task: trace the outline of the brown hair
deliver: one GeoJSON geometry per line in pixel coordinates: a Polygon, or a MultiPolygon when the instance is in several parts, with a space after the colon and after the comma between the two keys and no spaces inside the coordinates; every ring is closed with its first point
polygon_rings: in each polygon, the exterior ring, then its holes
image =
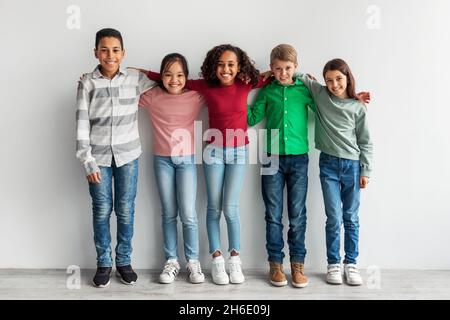
{"type": "Polygon", "coordinates": [[[326,72],[331,71],[335,71],[335,70],[339,71],[347,77],[347,94],[350,98],[357,99],[356,93],[355,90],[355,81],[352,73],[348,65],[344,60],[340,59],[335,59],[328,61],[324,67],[323,72],[323,76],[325,80],[325,76],[326,72]]]}
{"type": "Polygon", "coordinates": [[[243,50],[238,47],[234,46],[230,44],[224,44],[215,47],[208,51],[208,52],[201,67],[201,73],[207,84],[211,87],[215,87],[220,86],[220,81],[216,75],[216,71],[218,64],[220,56],[226,51],[230,51],[236,54],[240,69],[240,70],[236,78],[240,78],[241,75],[249,79],[252,86],[256,86],[258,82],[259,71],[254,67],[254,63],[243,50]]]}
{"type": "Polygon", "coordinates": [[[270,63],[272,63],[276,59],[283,61],[287,61],[291,62],[295,64],[298,64],[297,59],[297,53],[294,47],[288,44],[280,44],[278,45],[272,49],[270,56],[270,63]]]}

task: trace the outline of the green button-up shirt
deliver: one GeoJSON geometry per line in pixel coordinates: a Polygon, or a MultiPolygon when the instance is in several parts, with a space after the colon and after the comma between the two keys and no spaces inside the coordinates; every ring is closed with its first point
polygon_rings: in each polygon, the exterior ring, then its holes
{"type": "Polygon", "coordinates": [[[252,106],[248,106],[248,115],[247,119],[248,125],[252,126],[258,123],[265,117],[267,117],[266,124],[266,134],[267,142],[265,146],[265,151],[270,153],[282,155],[297,155],[309,152],[308,135],[308,106],[314,109],[314,102],[307,87],[303,84],[299,78],[294,78],[294,83],[290,85],[283,85],[279,81],[275,80],[260,90],[256,99],[252,106]]]}

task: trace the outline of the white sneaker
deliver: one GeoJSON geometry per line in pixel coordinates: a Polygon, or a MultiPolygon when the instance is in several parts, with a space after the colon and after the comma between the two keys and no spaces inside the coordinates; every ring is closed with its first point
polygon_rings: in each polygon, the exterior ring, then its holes
{"type": "Polygon", "coordinates": [[[212,277],[214,283],[220,285],[224,285],[229,283],[229,278],[226,272],[225,271],[225,262],[223,256],[219,256],[214,258],[213,257],[211,269],[212,277]]]}
{"type": "Polygon", "coordinates": [[[230,278],[230,282],[234,284],[239,284],[244,282],[245,280],[244,276],[242,272],[240,256],[231,256],[228,261],[229,265],[230,278]]]}
{"type": "Polygon", "coordinates": [[[340,264],[330,264],[327,266],[327,270],[326,281],[331,284],[342,284],[342,275],[341,268],[340,264]]]}
{"type": "Polygon", "coordinates": [[[168,259],[165,264],[162,272],[159,277],[159,282],[165,284],[167,284],[172,283],[179,272],[180,268],[180,266],[177,260],[175,259],[168,259]]]}
{"type": "Polygon", "coordinates": [[[363,281],[358,268],[355,264],[344,264],[344,274],[347,284],[357,286],[362,285],[363,281]]]}
{"type": "Polygon", "coordinates": [[[200,262],[197,260],[192,260],[190,259],[187,264],[186,267],[189,274],[189,279],[191,283],[200,283],[204,282],[205,278],[204,274],[202,272],[200,262]]]}

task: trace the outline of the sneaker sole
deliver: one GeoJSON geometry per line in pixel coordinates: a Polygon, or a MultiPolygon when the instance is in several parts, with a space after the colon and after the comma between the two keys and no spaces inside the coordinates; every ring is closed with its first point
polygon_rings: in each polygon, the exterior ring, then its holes
{"type": "Polygon", "coordinates": [[[189,279],[189,282],[193,284],[197,284],[204,283],[205,279],[200,280],[196,281],[192,281],[194,280],[189,279]]]}
{"type": "Polygon", "coordinates": [[[110,279],[105,285],[96,285],[93,281],[92,283],[94,287],[99,288],[105,288],[109,286],[110,282],[110,279]]]}
{"type": "Polygon", "coordinates": [[[217,285],[227,285],[231,282],[228,281],[230,280],[222,282],[218,282],[213,279],[213,283],[217,285]]]}
{"type": "Polygon", "coordinates": [[[161,284],[170,284],[174,282],[174,280],[170,281],[165,281],[159,280],[158,282],[161,284]]]}
{"type": "Polygon", "coordinates": [[[288,282],[286,281],[288,280],[286,280],[282,282],[277,282],[270,280],[270,282],[273,286],[278,287],[286,286],[288,282]]]}
{"type": "Polygon", "coordinates": [[[241,281],[231,281],[230,279],[230,283],[233,284],[241,284],[245,282],[245,279],[241,281]]]}
{"type": "Polygon", "coordinates": [[[349,281],[348,277],[347,277],[344,275],[345,280],[348,285],[353,286],[360,286],[364,283],[362,282],[353,282],[349,281]]]}
{"type": "Polygon", "coordinates": [[[327,280],[325,281],[329,284],[336,285],[340,285],[344,283],[342,281],[338,282],[340,281],[333,281],[327,280]]]}
{"type": "Polygon", "coordinates": [[[129,283],[123,280],[123,279],[120,274],[116,271],[116,277],[118,277],[122,283],[128,285],[132,285],[136,283],[136,281],[133,281],[129,283]]]}
{"type": "Polygon", "coordinates": [[[309,282],[303,283],[304,284],[299,284],[292,282],[292,285],[297,288],[303,288],[307,286],[308,286],[309,282]]]}

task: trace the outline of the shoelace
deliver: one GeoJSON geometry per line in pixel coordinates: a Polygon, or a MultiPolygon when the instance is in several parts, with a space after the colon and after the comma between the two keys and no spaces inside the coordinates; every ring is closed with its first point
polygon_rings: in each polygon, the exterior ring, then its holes
{"type": "Polygon", "coordinates": [[[171,262],[170,263],[166,263],[163,270],[163,273],[174,274],[175,276],[178,272],[178,268],[176,264],[177,263],[171,262]]]}
{"type": "Polygon", "coordinates": [[[353,266],[349,266],[347,267],[348,273],[360,274],[358,273],[360,273],[357,267],[353,266]]]}
{"type": "Polygon", "coordinates": [[[120,272],[125,274],[126,273],[134,273],[133,268],[132,270],[131,266],[126,266],[128,267],[124,267],[120,268],[120,272]]]}
{"type": "Polygon", "coordinates": [[[195,274],[196,273],[202,273],[201,267],[200,263],[196,262],[192,263],[189,263],[188,265],[188,269],[190,272],[195,274]]]}
{"type": "Polygon", "coordinates": [[[292,264],[291,266],[293,270],[293,272],[300,272],[298,273],[304,274],[304,265],[300,264],[292,264]]]}
{"type": "Polygon", "coordinates": [[[330,267],[328,270],[328,273],[332,274],[333,273],[339,273],[340,271],[340,267],[336,266],[332,266],[334,267],[330,267]]]}
{"type": "Polygon", "coordinates": [[[230,272],[241,272],[241,262],[239,261],[230,261],[229,265],[230,269],[230,272]]]}
{"type": "Polygon", "coordinates": [[[278,272],[282,272],[283,274],[283,271],[281,267],[281,266],[276,265],[274,266],[271,265],[270,270],[270,274],[274,274],[278,272]]]}
{"type": "Polygon", "coordinates": [[[215,270],[216,268],[217,273],[225,273],[225,268],[224,263],[215,263],[214,266],[215,270]]]}

